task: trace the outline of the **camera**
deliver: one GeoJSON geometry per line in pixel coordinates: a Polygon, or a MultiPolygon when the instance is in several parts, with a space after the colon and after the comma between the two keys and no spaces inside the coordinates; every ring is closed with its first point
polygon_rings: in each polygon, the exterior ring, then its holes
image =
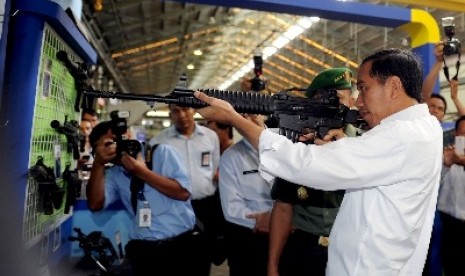
{"type": "Polygon", "coordinates": [[[258,92],[264,90],[265,88],[265,82],[260,77],[262,74],[263,59],[261,55],[254,55],[253,59],[254,63],[254,71],[255,77],[251,79],[251,90],[258,92]]]}
{"type": "Polygon", "coordinates": [[[446,18],[442,18],[442,25],[444,29],[444,32],[447,37],[447,39],[444,44],[444,48],[443,52],[445,56],[460,54],[461,50],[461,45],[460,41],[456,38],[455,37],[455,29],[454,18],[452,17],[444,17],[446,18]]]}
{"type": "Polygon", "coordinates": [[[121,156],[122,151],[127,153],[134,158],[137,158],[137,154],[142,150],[142,146],[137,140],[133,140],[127,139],[126,133],[127,131],[127,119],[129,116],[129,111],[113,111],[110,113],[111,121],[111,128],[112,132],[116,137],[116,145],[117,155],[121,156]]]}

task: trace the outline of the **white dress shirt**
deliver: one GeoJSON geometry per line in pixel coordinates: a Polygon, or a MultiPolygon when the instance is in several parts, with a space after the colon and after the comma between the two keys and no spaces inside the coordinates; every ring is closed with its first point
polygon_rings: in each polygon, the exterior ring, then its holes
{"type": "Polygon", "coordinates": [[[333,190],[346,189],[346,193],[330,235],[330,240],[327,276],[365,276],[401,275],[410,276],[421,275],[426,257],[431,233],[442,164],[442,130],[436,118],[430,115],[426,104],[417,104],[385,118],[380,124],[359,137],[348,137],[322,146],[295,144],[283,137],[265,130],[260,137],[259,149],[260,155],[260,170],[264,177],[277,176],[292,182],[323,190],[333,190]]]}
{"type": "Polygon", "coordinates": [[[159,144],[167,144],[172,146],[179,150],[183,159],[186,169],[192,184],[192,199],[201,199],[214,194],[216,190],[216,186],[213,182],[213,178],[217,171],[220,156],[219,149],[219,140],[217,134],[212,130],[196,123],[194,133],[188,138],[177,131],[174,125],[162,131],[155,137],[150,140],[150,145],[159,144]]]}
{"type": "Polygon", "coordinates": [[[258,171],[259,160],[258,155],[258,151],[254,148],[244,139],[242,139],[224,152],[220,159],[219,172],[219,189],[223,213],[226,220],[232,223],[253,229],[255,225],[255,219],[246,218],[246,215],[270,211],[273,205],[273,201],[270,195],[272,184],[264,180],[260,175],[258,171]]]}
{"type": "Polygon", "coordinates": [[[465,220],[465,172],[464,167],[459,165],[454,164],[450,167],[443,167],[443,177],[441,181],[442,185],[440,190],[438,202],[438,209],[443,212],[448,214],[453,217],[460,220],[465,220]]]}

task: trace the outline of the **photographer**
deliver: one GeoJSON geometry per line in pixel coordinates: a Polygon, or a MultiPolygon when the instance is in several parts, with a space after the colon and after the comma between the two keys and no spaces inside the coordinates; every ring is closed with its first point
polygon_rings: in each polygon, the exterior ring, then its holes
{"type": "Polygon", "coordinates": [[[95,156],[87,188],[88,207],[93,211],[98,211],[107,207],[119,198],[133,218],[133,223],[129,228],[129,241],[125,248],[127,256],[135,275],[187,275],[191,272],[190,268],[197,262],[192,250],[197,239],[193,230],[195,222],[195,218],[190,201],[191,189],[191,184],[182,163],[179,152],[170,146],[166,145],[158,145],[152,155],[152,160],[148,160],[154,169],[149,169],[139,153],[136,158],[123,151],[118,150],[118,145],[114,142],[120,140],[113,132],[114,124],[110,121],[99,123],[92,131],[90,140],[95,156]],[[135,179],[139,179],[143,186],[138,189],[134,189],[135,179]],[[107,163],[115,164],[111,168],[106,168],[107,163]]]}
{"type": "Polygon", "coordinates": [[[422,89],[422,93],[423,99],[426,103],[428,101],[433,93],[434,87],[438,78],[438,77],[443,65],[443,56],[444,42],[442,41],[437,43],[436,42],[433,52],[436,60],[435,62],[428,73],[423,82],[422,89]]]}

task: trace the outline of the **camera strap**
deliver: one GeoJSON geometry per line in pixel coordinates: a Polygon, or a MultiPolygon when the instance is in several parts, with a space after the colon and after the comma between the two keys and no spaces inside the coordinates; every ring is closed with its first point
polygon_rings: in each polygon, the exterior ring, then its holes
{"type": "MultiPolygon", "coordinates": [[[[137,203],[138,199],[144,200],[143,190],[144,184],[145,184],[143,180],[136,176],[132,176],[131,179],[130,187],[131,195],[131,204],[135,215],[136,213],[137,215],[137,203]]],[[[157,147],[158,145],[157,143],[150,148],[150,146],[147,146],[146,153],[145,161],[147,167],[151,170],[152,170],[152,161],[153,153],[157,147]]]]}
{"type": "MultiPolygon", "coordinates": [[[[456,73],[454,77],[451,79],[455,80],[458,80],[458,76],[460,68],[461,53],[459,51],[458,56],[458,58],[456,64],[456,73]]],[[[444,74],[448,82],[450,83],[449,69],[447,65],[446,64],[444,56],[443,55],[443,59],[444,67],[443,68],[444,74]]]]}

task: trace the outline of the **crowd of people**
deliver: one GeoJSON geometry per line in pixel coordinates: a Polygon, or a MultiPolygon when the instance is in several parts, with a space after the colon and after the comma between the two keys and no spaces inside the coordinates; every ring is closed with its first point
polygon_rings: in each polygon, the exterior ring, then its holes
{"type": "MultiPolygon", "coordinates": [[[[463,191],[465,155],[455,150],[453,143],[443,143],[444,130],[442,126],[448,101],[442,96],[432,92],[441,70],[443,43],[435,46],[436,63],[424,79],[420,58],[408,50],[384,49],[367,56],[360,64],[356,77],[357,97],[354,97],[354,73],[346,68],[333,68],[324,70],[314,78],[304,94],[309,98],[318,98],[323,90],[336,89],[340,104],[357,110],[368,126],[360,130],[353,125],[331,130],[323,137],[310,133],[303,135],[294,143],[266,124],[266,117],[256,114],[238,114],[228,102],[196,92],[195,96],[209,105],[200,110],[169,104],[171,125],[147,142],[152,154],[134,156],[118,151],[110,121],[98,122],[97,114],[90,109],[82,113],[81,127],[85,140],[79,166],[90,165],[86,191],[89,210],[100,212],[119,199],[133,218],[133,224],[129,226],[129,241],[125,248],[126,255],[135,275],[210,275],[210,266],[228,262],[230,276],[369,275],[437,275],[436,269],[449,276],[460,270],[460,252],[453,249],[465,241],[460,235],[465,217],[465,201],[458,196],[463,191]],[[198,111],[206,121],[205,126],[193,119],[198,111]],[[233,139],[234,128],[243,138],[235,143],[233,139]]],[[[458,96],[458,80],[450,81],[451,97],[459,116],[452,135],[465,136],[465,109],[458,96]]]]}

